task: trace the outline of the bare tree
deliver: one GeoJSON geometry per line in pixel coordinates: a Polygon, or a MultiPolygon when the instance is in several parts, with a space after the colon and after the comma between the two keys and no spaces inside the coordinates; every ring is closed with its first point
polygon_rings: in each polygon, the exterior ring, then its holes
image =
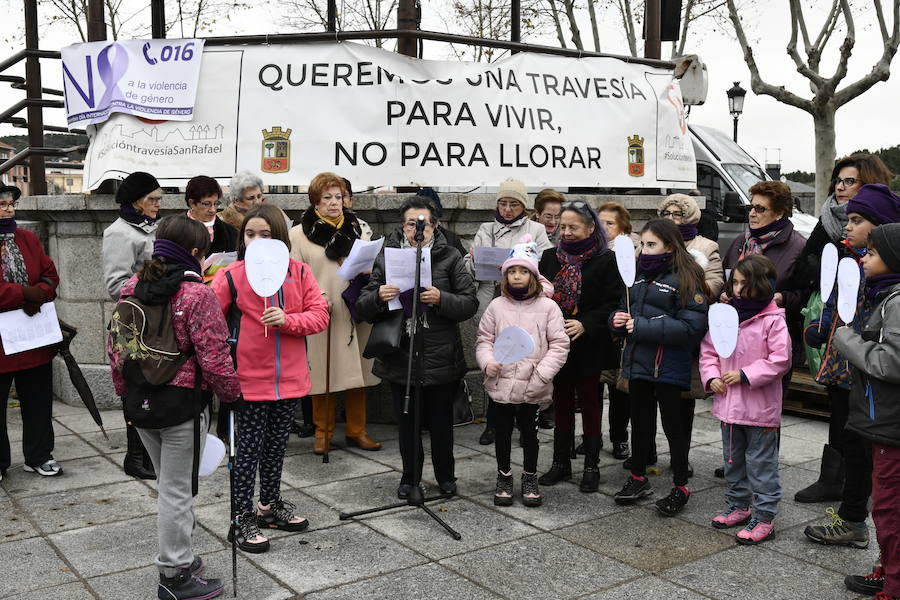
{"type": "Polygon", "coordinates": [[[216,25],[221,19],[230,20],[236,11],[247,9],[251,6],[248,2],[236,0],[176,0],[177,11],[166,23],[167,31],[177,31],[181,37],[197,37],[205,33],[211,33],[216,25]]]}
{"type": "Polygon", "coordinates": [[[890,65],[900,45],[900,0],[887,0],[892,7],[893,24],[889,29],[881,0],[871,0],[883,46],[881,55],[867,74],[838,90],[847,75],[849,61],[855,45],[856,28],[849,0],[833,0],[824,22],[815,38],[811,38],[800,0],[789,0],[791,27],[791,37],[787,47],[787,53],[801,75],[808,80],[813,98],[807,99],[786,89],[783,85],[774,85],[764,81],[749,43],[734,0],[726,0],[730,19],[751,75],[751,89],[755,94],[771,96],[778,101],[809,113],[813,117],[815,141],[816,215],[827,193],[830,175],[836,154],[835,143],[835,115],[838,109],[867,91],[879,81],[886,81],[890,75],[890,65]],[[821,74],[821,63],[825,47],[842,21],[846,29],[834,72],[830,77],[821,74]],[[802,53],[798,48],[798,39],[803,42],[802,53]]]}
{"type": "MultiPolygon", "coordinates": [[[[396,24],[397,0],[349,0],[338,3],[336,18],[336,26],[338,30],[376,30],[393,29],[396,24]]],[[[324,29],[327,23],[327,2],[323,0],[287,0],[284,5],[288,7],[286,19],[289,24],[303,31],[324,29]]],[[[375,39],[374,43],[376,47],[382,47],[384,39],[375,39]]]]}
{"type": "MultiPolygon", "coordinates": [[[[464,35],[489,39],[511,39],[511,4],[509,0],[454,0],[448,10],[438,12],[438,16],[442,19],[447,30],[464,35]]],[[[509,51],[486,47],[451,44],[451,51],[457,59],[481,62],[492,62],[507,55],[509,51]]],[[[542,21],[540,0],[522,0],[521,5],[521,29],[523,39],[535,30],[542,21]]]]}

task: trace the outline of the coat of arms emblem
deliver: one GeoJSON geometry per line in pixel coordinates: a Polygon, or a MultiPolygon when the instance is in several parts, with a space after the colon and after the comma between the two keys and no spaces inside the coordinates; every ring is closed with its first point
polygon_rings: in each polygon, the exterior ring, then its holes
{"type": "Polygon", "coordinates": [[[640,177],[644,175],[644,139],[637,134],[628,138],[628,172],[630,176],[636,177],[640,177]]]}
{"type": "Polygon", "coordinates": [[[292,132],[291,128],[285,131],[279,126],[274,126],[270,131],[262,130],[263,137],[262,144],[262,160],[261,171],[269,173],[283,173],[288,171],[290,167],[290,142],[289,138],[292,132]]]}

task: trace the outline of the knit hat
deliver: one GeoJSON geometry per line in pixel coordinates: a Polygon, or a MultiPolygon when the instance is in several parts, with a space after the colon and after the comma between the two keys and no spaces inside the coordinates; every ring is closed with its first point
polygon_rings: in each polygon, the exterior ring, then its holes
{"type": "Polygon", "coordinates": [[[500,199],[507,198],[519,201],[526,208],[530,208],[528,201],[528,196],[525,184],[519,180],[512,178],[508,178],[500,184],[496,198],[499,202],[500,199]]]}
{"type": "Polygon", "coordinates": [[[12,194],[13,198],[13,201],[17,201],[21,196],[22,193],[19,187],[8,185],[0,185],[0,196],[12,194]]]}
{"type": "Polygon", "coordinates": [[[417,191],[416,195],[431,201],[435,208],[435,217],[439,219],[443,217],[443,208],[439,197],[436,191],[430,187],[423,187],[417,191]]]}
{"type": "Polygon", "coordinates": [[[884,184],[865,184],[859,190],[847,203],[847,213],[857,213],[875,225],[900,222],[900,198],[895,194],[884,184]]]}
{"type": "Polygon", "coordinates": [[[151,192],[161,187],[156,178],[148,173],[144,172],[134,172],[127,176],[120,184],[116,194],[116,202],[120,204],[130,204],[139,200],[151,192]]]}
{"type": "Polygon", "coordinates": [[[888,268],[894,273],[900,273],[900,223],[889,223],[877,227],[871,230],[870,234],[872,243],[880,257],[888,268]]]}
{"type": "Polygon", "coordinates": [[[700,210],[695,200],[690,196],[678,193],[669,195],[659,204],[658,211],[663,212],[668,206],[672,205],[676,206],[683,212],[682,223],[688,225],[698,223],[701,215],[700,210]]]}
{"type": "Polygon", "coordinates": [[[509,256],[502,265],[501,271],[504,276],[508,269],[513,266],[520,266],[526,268],[536,277],[539,275],[538,267],[539,257],[537,246],[530,235],[526,234],[520,238],[518,243],[511,249],[509,256]]]}

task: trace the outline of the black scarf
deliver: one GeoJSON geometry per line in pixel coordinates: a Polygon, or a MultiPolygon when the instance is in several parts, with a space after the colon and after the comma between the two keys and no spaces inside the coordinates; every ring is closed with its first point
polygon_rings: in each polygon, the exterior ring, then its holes
{"type": "Polygon", "coordinates": [[[324,248],[326,257],[331,260],[336,261],[349,255],[355,240],[361,237],[361,229],[358,221],[353,213],[344,209],[344,221],[340,229],[336,229],[334,226],[319,218],[314,207],[309,207],[303,214],[301,218],[301,224],[303,232],[311,242],[324,248]]]}
{"type": "Polygon", "coordinates": [[[158,305],[168,303],[179,289],[182,281],[187,280],[200,281],[196,277],[186,276],[184,272],[190,268],[182,264],[172,264],[166,263],[166,272],[160,279],[153,281],[139,280],[135,287],[134,295],[145,304],[152,305],[158,305]]]}

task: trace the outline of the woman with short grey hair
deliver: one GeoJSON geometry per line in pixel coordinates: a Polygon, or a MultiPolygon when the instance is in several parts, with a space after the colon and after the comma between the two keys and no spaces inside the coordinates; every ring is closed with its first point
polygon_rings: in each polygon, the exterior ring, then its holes
{"type": "Polygon", "coordinates": [[[246,212],[253,206],[265,201],[263,194],[263,181],[259,176],[249,171],[242,171],[235,174],[230,180],[228,196],[230,203],[226,208],[218,213],[219,219],[239,230],[241,226],[246,212]]]}

